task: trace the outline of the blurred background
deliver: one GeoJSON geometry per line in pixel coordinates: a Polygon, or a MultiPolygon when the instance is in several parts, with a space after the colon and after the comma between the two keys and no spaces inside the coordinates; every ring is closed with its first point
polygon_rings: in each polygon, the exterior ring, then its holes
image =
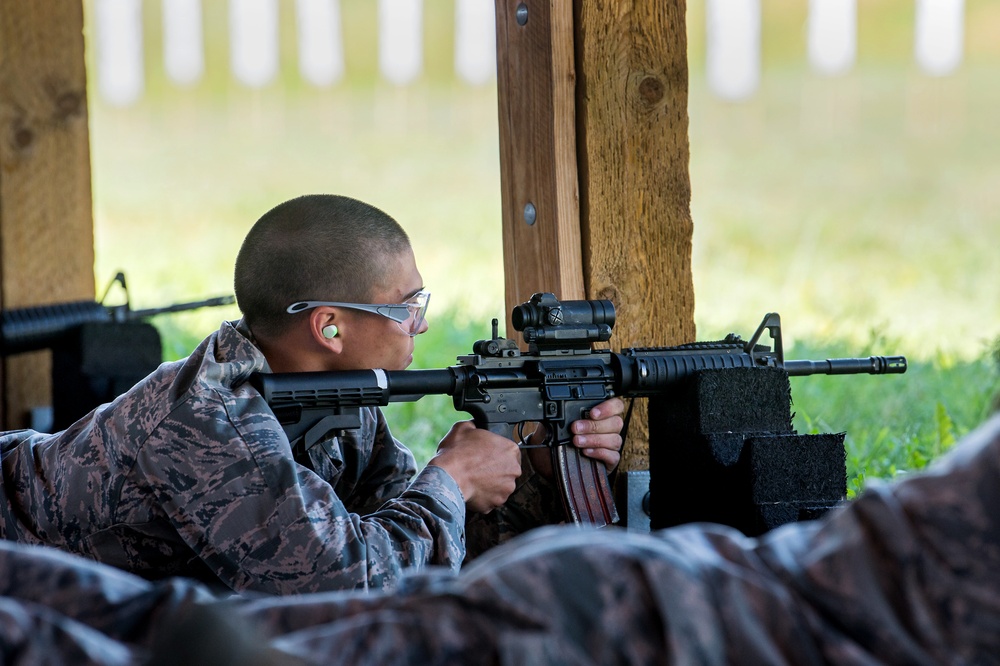
{"type": "MultiPolygon", "coordinates": [[[[985,416],[997,387],[996,358],[1000,325],[1000,4],[992,0],[688,0],[687,11],[695,311],[699,340],[753,331],[766,311],[780,312],[789,356],[907,354],[912,370],[901,378],[807,378],[792,380],[800,430],[848,430],[854,483],[922,466],[985,416]]],[[[418,342],[416,366],[446,366],[489,331],[489,319],[504,316],[493,2],[481,0],[86,0],[98,295],[117,270],[126,272],[135,308],[231,293],[232,266],[244,233],[269,207],[302,193],[325,192],[351,195],[385,209],[410,232],[426,285],[433,291],[431,331],[418,342]]],[[[230,312],[215,309],[158,318],[170,359],[184,356],[230,312]]],[[[401,429],[425,458],[442,426],[401,405],[401,429]]]]}

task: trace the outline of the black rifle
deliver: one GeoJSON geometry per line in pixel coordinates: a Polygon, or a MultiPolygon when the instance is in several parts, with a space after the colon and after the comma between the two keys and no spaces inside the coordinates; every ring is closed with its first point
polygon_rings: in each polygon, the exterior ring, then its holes
{"type": "Polygon", "coordinates": [[[456,409],[470,414],[476,425],[515,440],[523,439],[514,431],[527,422],[540,422],[546,426],[553,464],[568,516],[572,522],[604,525],[618,521],[617,513],[604,465],[582,455],[571,444],[570,423],[586,416],[590,408],[611,397],[649,397],[661,394],[678,381],[702,370],[737,368],[782,368],[788,375],[904,373],[907,361],[903,356],[786,361],[783,357],[779,315],[767,314],[749,343],[732,334],[720,342],[675,347],[623,349],[620,353],[592,349],[592,343],[609,341],[615,320],[615,310],[610,300],[560,301],[551,293],[538,293],[512,311],[512,325],[522,334],[529,351],[523,354],[514,341],[497,336],[497,319],[493,320],[493,339],[476,341],[471,355],[458,357],[458,365],[442,369],[388,371],[383,369],[331,372],[254,374],[249,381],[263,395],[297,452],[305,451],[337,431],[360,427],[360,408],[414,400],[430,394],[451,394],[456,409]],[[774,350],[758,343],[765,329],[774,342],[774,350]]]}
{"type": "Polygon", "coordinates": [[[31,427],[44,430],[65,428],[95,407],[116,397],[157,368],[162,361],[162,343],[158,330],[146,320],[158,315],[232,304],[236,301],[232,295],[147,309],[131,309],[124,273],[119,272],[109,284],[100,302],[85,300],[4,310],[0,324],[0,356],[4,357],[44,349],[52,349],[52,417],[32,418],[31,427]],[[124,304],[106,305],[108,294],[117,283],[124,292],[124,304]]]}
{"type": "Polygon", "coordinates": [[[85,324],[122,324],[130,322],[141,322],[157,315],[232,304],[236,299],[231,295],[149,309],[132,309],[128,300],[125,275],[119,271],[110,283],[100,302],[85,300],[13,309],[3,310],[0,325],[0,357],[55,347],[85,324]],[[116,284],[120,284],[126,296],[125,304],[110,306],[104,304],[110,289],[116,284]]]}

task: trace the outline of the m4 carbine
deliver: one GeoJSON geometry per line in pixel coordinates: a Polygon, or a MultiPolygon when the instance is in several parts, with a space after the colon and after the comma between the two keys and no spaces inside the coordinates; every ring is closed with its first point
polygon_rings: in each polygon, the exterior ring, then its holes
{"type": "Polygon", "coordinates": [[[46,349],[52,349],[52,391],[50,416],[37,416],[47,411],[43,408],[33,410],[30,427],[43,430],[59,430],[64,429],[102,403],[112,400],[154,370],[162,361],[162,342],[158,330],[147,320],[158,315],[233,304],[236,299],[230,295],[148,309],[131,309],[125,275],[119,271],[109,285],[100,301],[83,300],[4,310],[0,314],[0,358],[46,349]],[[126,301],[119,305],[105,305],[109,293],[115,285],[120,285],[126,301]]]}
{"type": "Polygon", "coordinates": [[[616,522],[618,517],[604,464],[583,456],[571,443],[570,423],[586,416],[590,408],[611,397],[649,397],[662,394],[680,380],[700,371],[736,368],[782,368],[790,377],[817,374],[904,373],[907,361],[901,356],[787,361],[783,358],[779,314],[768,313],[748,343],[733,333],[720,342],[651,348],[631,348],[616,352],[592,349],[593,343],[609,341],[615,320],[614,304],[607,300],[560,301],[552,293],[538,293],[512,311],[512,324],[529,348],[522,354],[515,341],[497,336],[497,319],[493,320],[493,338],[476,342],[472,354],[458,357],[458,364],[444,369],[406,370],[370,370],[274,374],[256,372],[249,381],[261,393],[285,431],[294,450],[305,451],[337,431],[360,427],[360,408],[414,400],[430,394],[452,395],[455,409],[469,413],[477,426],[522,442],[519,431],[525,423],[544,423],[554,468],[569,521],[600,526],[616,522]],[[769,333],[775,348],[757,344],[765,330],[769,333]]]}
{"type": "Polygon", "coordinates": [[[124,273],[118,272],[109,285],[100,301],[85,300],[4,310],[0,322],[0,355],[7,356],[55,347],[66,340],[67,336],[86,324],[122,324],[145,321],[154,316],[203,308],[229,305],[235,303],[235,298],[230,295],[148,309],[132,309],[128,300],[128,293],[124,273]],[[124,304],[112,306],[103,303],[114,284],[120,284],[126,298],[124,304]]]}

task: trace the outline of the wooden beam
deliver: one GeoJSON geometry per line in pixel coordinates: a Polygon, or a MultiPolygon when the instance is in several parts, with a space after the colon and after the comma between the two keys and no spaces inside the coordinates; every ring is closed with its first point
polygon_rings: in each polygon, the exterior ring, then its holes
{"type": "MultiPolygon", "coordinates": [[[[539,0],[496,0],[504,254],[508,311],[536,291],[551,291],[563,299],[606,298],[615,302],[618,318],[612,341],[614,348],[676,344],[695,340],[687,101],[688,87],[685,0],[622,0],[618,2],[539,0]],[[524,208],[533,203],[536,217],[533,225],[526,224],[524,208]]],[[[648,438],[644,405],[637,407],[625,451],[624,469],[648,468],[648,438]]]]}
{"type": "MultiPolygon", "coordinates": [[[[695,340],[690,196],[688,124],[688,76],[685,16],[687,0],[633,0],[609,3],[575,0],[578,153],[584,268],[588,298],[608,298],[614,302],[619,316],[612,339],[613,347],[671,345],[695,340]]],[[[633,416],[630,435],[624,450],[624,469],[648,469],[648,439],[644,403],[633,416]]]]}
{"type": "MultiPolygon", "coordinates": [[[[499,126],[501,162],[501,190],[507,313],[535,292],[548,291],[565,300],[584,298],[576,154],[575,89],[572,4],[563,0],[496,0],[499,126]]],[[[515,337],[508,325],[508,337],[515,337]]]]}
{"type": "MultiPolygon", "coordinates": [[[[0,306],[7,309],[64,301],[94,298],[94,248],[82,1],[34,0],[27,2],[0,2],[0,306]]],[[[36,352],[2,359],[2,420],[4,429],[26,426],[31,407],[51,404],[49,352],[36,352]]]]}

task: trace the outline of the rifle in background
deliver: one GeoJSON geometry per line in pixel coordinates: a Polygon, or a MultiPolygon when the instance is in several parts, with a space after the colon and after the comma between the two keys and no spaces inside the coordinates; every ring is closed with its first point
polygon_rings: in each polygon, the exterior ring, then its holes
{"type": "Polygon", "coordinates": [[[44,349],[52,349],[52,402],[50,424],[43,418],[35,418],[31,427],[42,430],[62,430],[97,406],[115,398],[158,367],[162,360],[162,342],[158,331],[147,320],[158,315],[233,304],[236,299],[231,295],[149,309],[131,309],[125,277],[120,271],[109,284],[100,301],[86,300],[3,310],[0,320],[0,356],[4,357],[44,349]],[[109,293],[116,284],[125,292],[125,303],[118,305],[105,305],[109,293]]]}

